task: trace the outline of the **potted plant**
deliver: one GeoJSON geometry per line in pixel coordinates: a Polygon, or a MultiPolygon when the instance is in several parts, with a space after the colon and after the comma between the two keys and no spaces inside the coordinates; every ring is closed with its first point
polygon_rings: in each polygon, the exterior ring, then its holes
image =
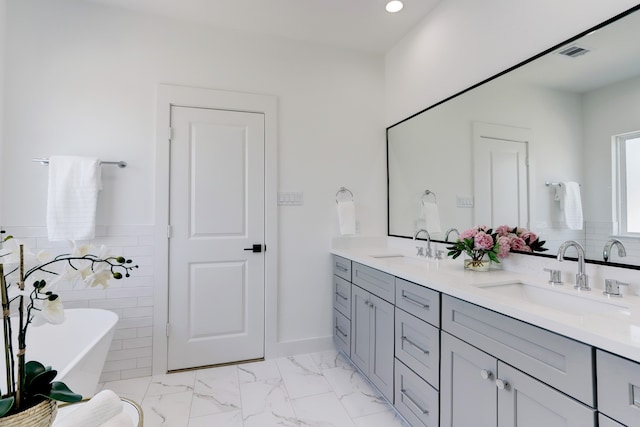
{"type": "Polygon", "coordinates": [[[41,253],[36,256],[21,245],[11,242],[2,249],[3,243],[10,241],[13,237],[0,235],[0,297],[3,311],[2,318],[4,337],[6,384],[0,384],[0,426],[48,426],[52,424],[57,410],[57,401],[74,402],[81,400],[82,396],[73,392],[62,382],[54,381],[58,371],[39,362],[28,360],[26,339],[29,327],[47,322],[57,324],[64,322],[64,309],[59,295],[55,293],[55,285],[58,280],[81,280],[89,286],[106,286],[109,279],[121,279],[129,276],[132,269],[137,268],[129,258],[110,256],[106,248],[102,247],[98,255],[89,254],[90,246],[75,246],[72,253],[54,256],[41,253]]]}
{"type": "Polygon", "coordinates": [[[465,260],[465,268],[478,271],[488,271],[491,262],[500,263],[500,258],[506,258],[511,251],[530,252],[536,251],[540,252],[548,250],[544,247],[545,242],[538,239],[536,234],[524,228],[501,225],[494,230],[486,226],[476,226],[462,232],[454,244],[448,247],[448,255],[455,259],[464,253],[470,258],[465,260]]]}

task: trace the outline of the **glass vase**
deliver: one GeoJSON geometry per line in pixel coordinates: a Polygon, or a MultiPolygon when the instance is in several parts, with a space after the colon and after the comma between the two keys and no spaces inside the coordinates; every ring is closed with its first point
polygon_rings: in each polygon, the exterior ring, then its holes
{"type": "Polygon", "coordinates": [[[490,263],[491,265],[491,261],[486,255],[481,258],[477,259],[472,258],[464,260],[464,269],[472,271],[484,272],[489,271],[490,263]]]}

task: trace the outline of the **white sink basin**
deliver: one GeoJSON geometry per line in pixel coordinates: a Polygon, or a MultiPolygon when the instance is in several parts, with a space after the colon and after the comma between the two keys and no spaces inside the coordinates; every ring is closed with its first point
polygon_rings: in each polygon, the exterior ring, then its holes
{"type": "Polygon", "coordinates": [[[604,297],[600,291],[580,292],[569,285],[562,289],[529,284],[520,282],[512,282],[510,283],[481,285],[480,288],[498,296],[515,298],[528,303],[560,311],[564,313],[582,316],[589,315],[601,315],[617,317],[627,317],[631,314],[629,306],[624,304],[623,300],[616,300],[604,297]]]}
{"type": "Polygon", "coordinates": [[[396,254],[380,254],[378,255],[370,255],[371,257],[379,260],[384,262],[389,265],[394,264],[399,264],[419,266],[428,266],[431,264],[435,263],[436,259],[431,259],[415,257],[407,256],[396,254]]]}

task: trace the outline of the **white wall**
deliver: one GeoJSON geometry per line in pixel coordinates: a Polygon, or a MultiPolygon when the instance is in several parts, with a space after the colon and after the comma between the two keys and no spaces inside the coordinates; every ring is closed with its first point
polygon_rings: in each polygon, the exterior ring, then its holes
{"type": "MultiPolygon", "coordinates": [[[[4,138],[3,137],[3,109],[4,103],[2,102],[3,98],[4,88],[5,50],[5,42],[6,20],[6,0],[0,0],[0,167],[2,166],[4,138]]],[[[0,172],[0,227],[3,223],[2,209],[3,201],[3,196],[2,175],[0,172]]]]}
{"type": "Polygon", "coordinates": [[[386,75],[385,84],[385,118],[388,126],[534,55],[632,7],[636,4],[637,0],[613,0],[604,2],[595,0],[567,0],[560,2],[553,0],[528,1],[498,0],[446,0],[441,2],[414,30],[388,52],[385,58],[386,75]]]}
{"type": "Polygon", "coordinates": [[[157,84],[164,83],[277,95],[279,108],[279,190],[304,192],[304,206],[279,208],[280,279],[278,285],[278,339],[282,344],[300,342],[311,347],[314,342],[328,342],[331,335],[330,258],[328,254],[332,236],[338,234],[334,196],[339,186],[347,186],[356,196],[361,234],[383,234],[386,226],[385,151],[383,116],[383,57],[268,37],[212,29],[191,23],[109,8],[77,0],[8,0],[8,27],[5,98],[5,155],[2,161],[5,199],[21,202],[1,205],[6,225],[41,227],[45,221],[47,169],[31,162],[30,158],[60,154],[96,155],[106,160],[127,160],[127,169],[103,168],[104,189],[100,196],[98,223],[106,226],[154,225],[155,96],[157,84]]]}

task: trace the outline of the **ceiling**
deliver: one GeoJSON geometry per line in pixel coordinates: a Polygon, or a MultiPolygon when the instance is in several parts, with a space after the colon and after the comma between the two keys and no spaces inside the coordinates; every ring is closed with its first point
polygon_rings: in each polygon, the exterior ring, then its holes
{"type": "Polygon", "coordinates": [[[431,11],[440,0],[403,0],[405,6],[402,11],[392,14],[385,11],[386,0],[84,0],[90,2],[119,7],[142,12],[174,17],[180,19],[199,22],[226,28],[285,37],[303,41],[380,54],[385,53],[431,11]]]}

